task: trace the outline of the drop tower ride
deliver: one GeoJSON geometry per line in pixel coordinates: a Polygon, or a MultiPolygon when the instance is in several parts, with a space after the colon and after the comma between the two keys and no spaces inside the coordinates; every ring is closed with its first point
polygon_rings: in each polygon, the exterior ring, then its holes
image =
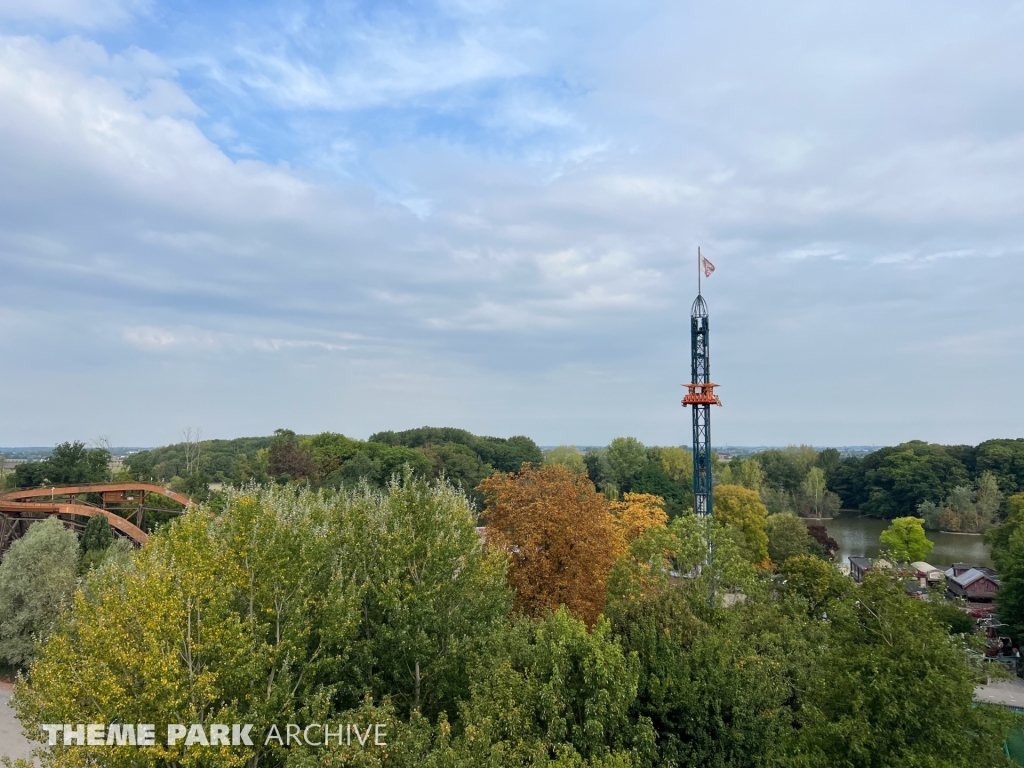
{"type": "Polygon", "coordinates": [[[693,448],[694,471],[693,476],[694,511],[697,516],[704,517],[713,515],[710,409],[712,405],[721,406],[720,398],[713,391],[718,385],[710,381],[709,332],[709,315],[707,305],[701,294],[700,271],[709,277],[714,268],[700,253],[698,248],[698,295],[693,303],[691,311],[691,384],[685,384],[689,392],[682,400],[683,407],[692,405],[693,448]]]}

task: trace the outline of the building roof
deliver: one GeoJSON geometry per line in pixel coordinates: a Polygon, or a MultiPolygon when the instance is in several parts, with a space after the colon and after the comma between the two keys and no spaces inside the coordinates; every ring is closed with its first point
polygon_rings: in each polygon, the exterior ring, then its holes
{"type": "Polygon", "coordinates": [[[910,566],[916,570],[927,574],[934,571],[941,571],[943,570],[924,561],[914,561],[910,566]]]}
{"type": "Polygon", "coordinates": [[[994,576],[983,572],[976,568],[972,568],[958,576],[952,576],[952,569],[946,572],[947,577],[962,588],[966,589],[980,579],[985,578],[989,579],[998,585],[1001,585],[1000,580],[994,576]]]}
{"type": "Polygon", "coordinates": [[[873,561],[871,558],[859,556],[847,556],[851,566],[855,565],[863,569],[872,567],[873,561]]]}

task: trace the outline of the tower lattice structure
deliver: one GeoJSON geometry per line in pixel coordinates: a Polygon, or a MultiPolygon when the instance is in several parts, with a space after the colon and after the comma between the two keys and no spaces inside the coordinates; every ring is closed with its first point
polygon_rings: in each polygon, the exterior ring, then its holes
{"type": "Polygon", "coordinates": [[[710,406],[722,404],[713,390],[719,385],[710,382],[709,329],[709,317],[706,303],[700,292],[692,305],[691,316],[691,383],[685,385],[689,391],[682,401],[683,406],[692,406],[693,445],[694,470],[693,475],[694,507],[695,514],[702,517],[713,515],[710,406]]]}

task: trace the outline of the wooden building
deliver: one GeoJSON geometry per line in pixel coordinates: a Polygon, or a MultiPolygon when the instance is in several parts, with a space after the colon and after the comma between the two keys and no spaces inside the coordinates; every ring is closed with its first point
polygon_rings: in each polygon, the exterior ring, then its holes
{"type": "Polygon", "coordinates": [[[955,564],[954,568],[949,569],[946,573],[947,577],[947,590],[951,596],[974,601],[991,601],[1001,586],[1000,580],[990,568],[969,568],[964,570],[955,566],[963,564],[955,564]]]}

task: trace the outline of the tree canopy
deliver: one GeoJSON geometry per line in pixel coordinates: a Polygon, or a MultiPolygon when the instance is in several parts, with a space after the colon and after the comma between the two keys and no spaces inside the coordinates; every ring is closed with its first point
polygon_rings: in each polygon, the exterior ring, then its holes
{"type": "Polygon", "coordinates": [[[616,520],[610,512],[605,498],[597,493],[589,479],[560,465],[550,465],[534,468],[524,464],[520,472],[494,475],[479,485],[486,502],[484,517],[486,521],[488,542],[501,549],[509,558],[509,584],[514,589],[516,606],[527,615],[536,616],[564,605],[592,625],[603,609],[608,574],[621,549],[621,540],[616,520]]]}
{"type": "Polygon", "coordinates": [[[814,676],[805,703],[802,728],[798,740],[809,765],[850,765],[876,767],[923,765],[965,768],[981,765],[1008,765],[1001,743],[1013,716],[998,707],[974,704],[973,694],[978,678],[965,662],[963,646],[951,641],[946,627],[936,620],[926,603],[907,599],[900,584],[891,582],[884,574],[869,574],[853,599],[831,604],[832,638],[818,662],[828,673],[814,676]]]}
{"type": "Polygon", "coordinates": [[[859,510],[868,515],[889,519],[901,516],[922,514],[921,505],[929,505],[936,510],[933,527],[959,526],[955,530],[982,530],[997,517],[993,507],[1003,510],[1003,499],[996,500],[996,492],[1004,498],[1024,490],[1024,438],[1011,440],[988,440],[976,446],[946,446],[913,441],[875,451],[863,457],[847,457],[824,468],[827,487],[840,496],[845,507],[859,510]],[[958,488],[970,490],[972,505],[980,505],[980,521],[973,517],[974,510],[966,510],[952,498],[958,488]],[[951,511],[945,525],[940,526],[938,520],[944,508],[951,511]],[[969,511],[965,528],[963,511],[969,511]]]}
{"type": "Polygon", "coordinates": [[[15,485],[20,488],[28,488],[47,484],[58,485],[83,484],[104,482],[110,479],[110,454],[106,449],[100,448],[89,449],[82,441],[61,443],[55,447],[49,457],[40,462],[28,462],[15,467],[15,485]]]}
{"type": "Polygon", "coordinates": [[[986,533],[986,539],[991,545],[992,559],[1000,574],[1001,586],[995,598],[998,606],[1000,619],[1011,628],[1012,633],[1017,639],[1024,638],[1024,494],[1016,494],[1007,500],[1007,516],[1005,522],[986,533]]]}
{"type": "Polygon", "coordinates": [[[576,446],[570,446],[562,445],[548,451],[544,456],[544,463],[549,464],[559,464],[564,466],[577,473],[586,473],[587,469],[583,456],[576,446]]]}
{"type": "MultiPolygon", "coordinates": [[[[892,766],[1009,766],[1001,750],[1010,715],[972,701],[978,675],[968,662],[969,641],[953,631],[953,617],[906,596],[897,576],[882,572],[858,587],[822,559],[802,553],[786,557],[775,574],[750,562],[747,534],[751,517],[764,519],[752,488],[720,493],[746,511],[715,521],[684,513],[668,521],[657,498],[631,493],[614,502],[596,491],[586,476],[559,465],[530,466],[484,480],[489,528],[481,537],[472,503],[458,487],[405,472],[381,488],[366,482],[338,489],[270,485],[225,490],[222,507],[193,509],[132,552],[119,552],[84,577],[71,597],[52,611],[37,660],[16,689],[13,703],[28,730],[42,723],[157,723],[253,723],[257,734],[273,723],[387,723],[387,748],[290,746],[256,739],[253,747],[57,747],[45,760],[53,768],[163,766],[202,768],[354,766],[381,768],[592,768],[892,766]],[[526,552],[549,559],[534,582],[524,576],[536,563],[516,559],[526,552]]],[[[1011,531],[1000,556],[1013,557],[1024,536],[1011,531]]],[[[1,590],[10,555],[0,567],[1,590]]]]}
{"type": "Polygon", "coordinates": [[[25,536],[14,542],[0,563],[0,657],[15,666],[26,666],[35,658],[35,639],[46,637],[69,602],[76,584],[79,552],[79,543],[76,536],[53,516],[30,526],[25,536]]]}
{"type": "Polygon", "coordinates": [[[919,518],[911,517],[901,517],[893,520],[890,525],[880,536],[880,541],[886,554],[896,562],[911,562],[924,560],[934,547],[934,543],[927,539],[922,522],[919,518]]]}
{"type": "Polygon", "coordinates": [[[714,519],[721,525],[735,533],[738,545],[748,561],[757,564],[767,564],[769,539],[766,530],[768,513],[757,492],[737,485],[721,485],[714,490],[714,519]]]}
{"type": "Polygon", "coordinates": [[[817,543],[809,534],[806,524],[794,515],[787,513],[779,513],[769,516],[765,522],[765,531],[768,537],[767,548],[768,556],[774,564],[780,565],[790,558],[810,553],[817,543]]]}

